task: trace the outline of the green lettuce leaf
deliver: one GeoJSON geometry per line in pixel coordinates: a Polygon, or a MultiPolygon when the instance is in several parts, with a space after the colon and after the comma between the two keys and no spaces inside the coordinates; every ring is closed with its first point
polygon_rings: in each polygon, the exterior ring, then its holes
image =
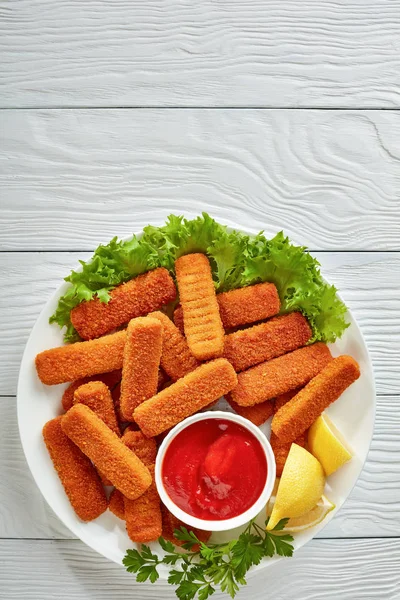
{"type": "Polygon", "coordinates": [[[80,340],[70,321],[70,312],[73,307],[96,296],[103,302],[109,302],[109,292],[116,286],[142,273],[160,266],[167,268],[174,277],[174,262],[180,255],[201,251],[209,256],[216,290],[220,292],[261,282],[273,282],[276,286],[282,303],[281,314],[299,310],[307,317],[313,330],[313,341],[332,342],[343,334],[348,325],[346,321],[346,307],[336,294],[336,289],[325,282],[320,273],[318,261],[308,253],[305,247],[295,246],[281,231],[273,239],[267,240],[262,232],[255,236],[249,236],[237,231],[228,231],[227,227],[218,223],[205,213],[190,221],[181,216],[170,215],[163,227],[146,226],[142,238],[134,236],[125,242],[114,238],[106,246],[100,245],[88,262],[81,261],[82,270],[72,272],[65,280],[71,284],[66,293],[60,300],[56,311],[49,321],[65,328],[64,340],[70,342],[80,340]]]}

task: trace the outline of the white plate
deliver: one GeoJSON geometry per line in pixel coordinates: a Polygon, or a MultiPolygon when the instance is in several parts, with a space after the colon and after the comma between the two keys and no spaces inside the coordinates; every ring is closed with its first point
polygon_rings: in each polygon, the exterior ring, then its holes
{"type": "MultiPolygon", "coordinates": [[[[49,324],[49,318],[55,311],[59,297],[65,293],[68,284],[63,283],[46,304],[33,328],[25,349],[20,370],[17,399],[20,436],[27,461],[35,481],[49,505],[64,524],[82,541],[108,559],[121,564],[126,550],[135,546],[127,536],[124,523],[108,511],[93,522],[85,523],[78,519],[71,507],[49,457],[42,438],[42,428],[47,421],[62,413],[61,397],[66,385],[46,386],[39,381],[34,364],[36,353],[63,344],[63,335],[58,326],[49,324]]],[[[361,369],[361,377],[327,411],[354,451],[353,459],[327,480],[326,495],[337,506],[321,524],[296,536],[294,544],[297,550],[317,534],[335,515],[349,495],[359,476],[368,453],[373,431],[375,412],[375,392],[372,367],[367,348],[358,326],[350,313],[348,317],[351,324],[341,339],[331,346],[332,355],[349,354],[357,360],[361,369]]],[[[212,540],[217,541],[236,537],[237,531],[214,534],[212,540]]],[[[264,559],[254,570],[262,569],[272,564],[276,559],[264,559]]],[[[157,542],[152,547],[156,552],[163,553],[157,542]]],[[[261,427],[269,434],[269,423],[261,427]]],[[[160,575],[165,575],[167,571],[160,570],[160,575]]]]}

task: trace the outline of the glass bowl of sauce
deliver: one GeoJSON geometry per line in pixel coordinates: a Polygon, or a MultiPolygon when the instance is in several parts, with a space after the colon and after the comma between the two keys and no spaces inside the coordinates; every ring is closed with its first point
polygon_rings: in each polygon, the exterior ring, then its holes
{"type": "Polygon", "coordinates": [[[232,529],[243,525],[256,516],[265,506],[272,492],[276,474],[274,455],[268,440],[259,428],[246,419],[235,414],[221,411],[211,411],[194,415],[186,419],[173,428],[163,441],[157,455],[155,471],[155,480],[161,500],[176,517],[188,525],[202,529],[214,531],[222,531],[232,529]]]}

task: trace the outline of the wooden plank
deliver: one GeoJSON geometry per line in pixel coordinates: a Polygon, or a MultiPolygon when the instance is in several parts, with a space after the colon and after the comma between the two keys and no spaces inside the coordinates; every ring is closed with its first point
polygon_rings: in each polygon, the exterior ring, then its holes
{"type": "MultiPolygon", "coordinates": [[[[400,487],[400,440],[397,434],[400,428],[400,396],[380,396],[378,400],[377,416],[374,437],[368,459],[360,478],[350,497],[335,518],[318,537],[349,537],[400,536],[400,526],[398,500],[398,491],[400,487]]],[[[16,418],[16,399],[2,397],[0,401],[0,422],[4,424],[3,431],[0,441],[0,502],[2,517],[0,521],[0,538],[67,538],[74,537],[59,521],[46,504],[30,473],[20,444],[16,418]]]]}
{"type": "MultiPolygon", "coordinates": [[[[0,221],[0,248],[4,250],[90,250],[117,234],[124,237],[150,223],[161,224],[171,212],[193,217],[204,210],[228,225],[243,227],[252,232],[264,229],[269,236],[282,229],[295,241],[313,249],[332,250],[400,250],[399,171],[400,147],[400,112],[217,110],[80,110],[1,111],[0,182],[2,191],[0,221]]],[[[51,6],[50,15],[57,15],[60,2],[51,6]]],[[[31,25],[40,28],[41,19],[31,25]]],[[[373,4],[374,16],[380,11],[373,4]]],[[[45,23],[52,17],[46,14],[45,23]]],[[[3,58],[3,67],[9,63],[3,58]]]]}
{"type": "MultiPolygon", "coordinates": [[[[397,600],[400,595],[400,573],[398,566],[400,559],[400,540],[365,540],[313,540],[292,559],[285,559],[267,570],[249,576],[248,585],[239,592],[237,599],[265,600],[267,589],[268,598],[284,598],[288,600],[333,600],[339,596],[343,600],[397,600]]],[[[78,541],[43,541],[0,541],[0,587],[4,598],[20,600],[65,600],[125,600],[132,597],[148,600],[171,599],[176,598],[172,587],[164,582],[137,584],[133,575],[125,572],[123,568],[104,559],[78,541]]],[[[226,595],[216,594],[213,598],[226,599],[226,595]]]]}
{"type": "MultiPolygon", "coordinates": [[[[375,371],[377,389],[378,393],[398,393],[400,378],[398,367],[400,356],[400,320],[397,282],[400,278],[400,253],[319,253],[314,253],[322,264],[322,273],[336,285],[361,326],[371,353],[375,371]]],[[[16,395],[17,376],[24,347],[32,327],[45,302],[72,268],[77,268],[78,260],[90,257],[87,253],[6,253],[0,253],[0,288],[8,291],[0,296],[0,395],[16,395]]]]}
{"type": "Polygon", "coordinates": [[[53,3],[48,0],[9,2],[2,0],[1,7],[0,49],[2,57],[1,70],[2,88],[0,97],[2,106],[183,106],[320,106],[343,107],[399,106],[398,74],[400,67],[398,44],[400,30],[399,2],[389,0],[358,0],[321,3],[316,0],[279,2],[275,0],[239,2],[235,0],[216,2],[208,0],[194,4],[172,0],[166,4],[159,0],[133,1],[115,0],[111,3],[94,0],[89,3],[61,1],[53,3]]]}

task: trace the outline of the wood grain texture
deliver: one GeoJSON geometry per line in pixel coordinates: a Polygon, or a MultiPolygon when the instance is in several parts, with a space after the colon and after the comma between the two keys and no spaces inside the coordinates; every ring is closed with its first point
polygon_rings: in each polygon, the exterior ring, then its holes
{"type": "MultiPolygon", "coordinates": [[[[84,110],[0,111],[0,187],[0,248],[4,250],[90,250],[117,234],[124,236],[140,230],[148,223],[161,224],[172,211],[192,217],[205,210],[228,225],[243,227],[254,232],[264,229],[269,236],[282,229],[295,241],[313,249],[334,250],[400,250],[400,161],[400,112],[217,110],[84,110]]],[[[56,15],[60,4],[55,3],[49,12],[56,15]]]]}
{"type": "Polygon", "coordinates": [[[218,2],[204,0],[200,3],[153,0],[115,0],[111,3],[95,0],[88,3],[72,0],[53,3],[48,0],[10,2],[3,0],[0,5],[1,17],[0,40],[2,86],[0,99],[2,106],[204,106],[319,106],[342,107],[399,106],[399,2],[391,0],[339,0],[321,3],[316,0],[296,1],[225,0],[218,2]]]}
{"type": "MultiPolygon", "coordinates": [[[[393,539],[388,552],[387,540],[314,540],[298,552],[294,558],[283,560],[269,570],[249,576],[247,585],[237,596],[237,600],[262,600],[276,598],[288,600],[335,600],[339,595],[342,600],[397,600],[400,596],[400,573],[398,566],[400,559],[400,539],[393,539]]],[[[120,567],[102,558],[76,540],[34,542],[33,541],[0,541],[0,597],[9,600],[54,600],[110,600],[125,600],[131,598],[143,600],[176,599],[172,587],[163,582],[152,584],[136,584],[134,576],[126,572],[120,567]]],[[[215,594],[213,598],[226,600],[227,595],[215,594]]]]}
{"type": "MultiPolygon", "coordinates": [[[[59,520],[47,504],[36,485],[27,465],[20,441],[17,420],[16,398],[0,397],[0,421],[2,425],[2,433],[0,440],[0,538],[69,538],[74,537],[71,533],[59,520]]],[[[0,590],[2,589],[0,580],[0,590]]]]}
{"type": "MultiPolygon", "coordinates": [[[[355,537],[400,536],[399,505],[400,471],[400,440],[397,434],[400,428],[400,396],[380,396],[378,400],[376,423],[372,445],[365,467],[355,488],[347,501],[334,519],[318,536],[322,538],[339,537],[355,537]]],[[[0,422],[4,425],[0,443],[0,538],[73,538],[74,536],[64,527],[45,502],[30,473],[21,447],[16,419],[16,398],[3,396],[0,400],[0,422]]]]}
{"type": "MultiPolygon", "coordinates": [[[[400,306],[398,298],[398,282],[400,278],[400,253],[319,253],[314,254],[322,264],[322,272],[339,290],[361,327],[372,356],[378,393],[398,393],[400,380],[398,366],[400,358],[400,306]]],[[[17,377],[24,347],[32,327],[45,302],[72,268],[77,268],[79,259],[90,258],[88,253],[4,253],[0,254],[0,288],[5,291],[0,297],[0,395],[16,395],[17,377]]]]}

